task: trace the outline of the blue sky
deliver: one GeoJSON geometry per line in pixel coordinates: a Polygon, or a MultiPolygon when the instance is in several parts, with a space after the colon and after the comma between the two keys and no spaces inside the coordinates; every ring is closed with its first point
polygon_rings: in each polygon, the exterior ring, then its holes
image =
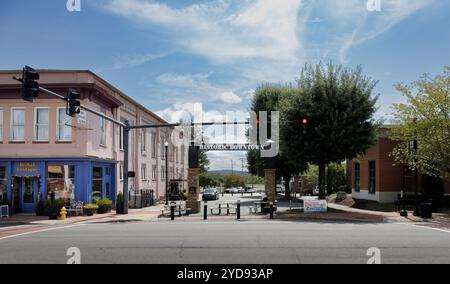
{"type": "MultiPolygon", "coordinates": [[[[270,82],[274,83],[293,82],[305,62],[332,61],[352,67],[361,64],[366,74],[379,81],[376,91],[380,96],[378,117],[389,117],[391,104],[403,100],[393,87],[394,83],[415,81],[422,73],[438,74],[450,62],[450,0],[380,0],[382,10],[372,12],[367,9],[367,0],[215,0],[211,1],[175,0],[160,1],[146,0],[81,0],[81,12],[70,12],[66,8],[66,0],[1,0],[0,5],[0,69],[19,69],[26,64],[41,69],[90,69],[123,91],[168,120],[176,120],[182,111],[199,102],[203,103],[206,121],[228,110],[247,110],[252,91],[260,84],[270,82]]],[[[213,168],[224,168],[220,163],[225,154],[217,153],[212,156],[213,168]]],[[[236,153],[232,156],[237,160],[242,154],[236,153]]],[[[240,162],[236,161],[236,167],[240,167],[240,162]]]]}

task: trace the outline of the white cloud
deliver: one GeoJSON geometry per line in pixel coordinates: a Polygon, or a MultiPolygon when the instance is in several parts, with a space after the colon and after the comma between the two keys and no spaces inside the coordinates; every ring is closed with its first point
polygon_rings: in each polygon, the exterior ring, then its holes
{"type": "Polygon", "coordinates": [[[113,61],[114,61],[112,66],[105,68],[101,69],[100,72],[103,71],[114,71],[123,69],[130,68],[144,64],[170,55],[173,52],[163,52],[165,53],[153,54],[125,54],[117,56],[113,61]]]}
{"type": "Polygon", "coordinates": [[[235,94],[236,93],[230,92],[224,92],[219,95],[219,99],[223,102],[233,104],[241,103],[242,102],[242,98],[235,94]]]}
{"type": "Polygon", "coordinates": [[[302,0],[291,0],[275,1],[271,0],[239,1],[237,12],[233,10],[235,1],[227,0],[218,0],[202,4],[195,4],[179,9],[172,8],[165,4],[141,0],[112,0],[107,7],[110,12],[148,23],[159,25],[172,31],[178,44],[194,53],[207,57],[216,62],[223,63],[236,62],[236,60],[261,58],[276,59],[289,59],[295,57],[300,43],[297,31],[297,14],[300,8],[302,0]]]}

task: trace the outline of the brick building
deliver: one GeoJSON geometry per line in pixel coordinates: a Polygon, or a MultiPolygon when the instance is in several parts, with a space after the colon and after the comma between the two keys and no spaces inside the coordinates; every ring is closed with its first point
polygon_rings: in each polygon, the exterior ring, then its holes
{"type": "MultiPolygon", "coordinates": [[[[414,173],[406,173],[404,176],[404,167],[400,165],[394,165],[395,161],[390,155],[397,142],[390,140],[388,137],[389,126],[385,126],[380,131],[380,136],[376,145],[369,149],[365,154],[347,162],[347,180],[348,184],[352,189],[352,194],[353,198],[358,199],[376,201],[382,203],[390,203],[395,201],[405,185],[407,194],[414,194],[416,186],[414,173]]],[[[445,194],[450,195],[450,180],[443,180],[445,194]]],[[[422,184],[422,178],[419,174],[419,185],[422,184]]]]}

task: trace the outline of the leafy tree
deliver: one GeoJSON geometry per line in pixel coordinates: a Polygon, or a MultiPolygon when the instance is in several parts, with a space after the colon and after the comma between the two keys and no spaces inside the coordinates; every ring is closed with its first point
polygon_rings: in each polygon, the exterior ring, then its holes
{"type": "MultiPolygon", "coordinates": [[[[280,106],[280,102],[283,100],[288,100],[295,95],[296,90],[292,86],[274,85],[261,85],[256,91],[251,104],[251,110],[257,113],[264,111],[270,112],[275,111],[281,111],[280,106]]],[[[281,152],[276,158],[276,167],[277,181],[282,177],[286,181],[285,194],[288,198],[290,195],[289,181],[293,175],[297,174],[306,169],[307,165],[302,159],[290,159],[290,157],[282,154],[281,152]]],[[[250,151],[247,155],[248,168],[251,174],[260,176],[264,176],[264,158],[261,158],[259,151],[250,151]]],[[[281,140],[280,144],[284,142],[281,140]]]]}
{"type": "Polygon", "coordinates": [[[281,103],[282,112],[282,120],[288,122],[281,130],[283,154],[294,160],[308,161],[319,166],[319,180],[320,198],[325,198],[325,186],[326,166],[331,163],[339,163],[345,159],[353,158],[362,153],[375,144],[376,138],[376,126],[373,118],[376,108],[377,97],[371,96],[377,82],[363,75],[361,66],[355,70],[347,69],[330,63],[325,66],[321,64],[314,66],[310,64],[305,65],[298,80],[298,91],[295,97],[281,103]],[[304,118],[308,120],[306,127],[301,123],[304,118]]]}
{"type": "Polygon", "coordinates": [[[213,175],[206,174],[202,174],[201,176],[200,174],[199,180],[200,186],[205,188],[206,187],[215,187],[220,186],[221,183],[218,177],[213,175]]]}
{"type": "Polygon", "coordinates": [[[391,136],[394,140],[401,141],[395,148],[392,153],[397,163],[408,165],[411,170],[417,170],[424,174],[440,177],[450,177],[450,66],[447,66],[442,74],[432,78],[428,75],[424,75],[417,81],[409,85],[398,84],[395,88],[407,99],[407,103],[394,104],[394,114],[396,123],[399,127],[393,127],[391,131],[391,136]],[[416,154],[411,144],[411,141],[417,141],[418,150],[416,154]]]}
{"type": "Polygon", "coordinates": [[[206,174],[209,170],[210,161],[209,160],[206,152],[204,151],[199,151],[199,155],[198,155],[200,171],[201,174],[206,174]]]}
{"type": "Polygon", "coordinates": [[[335,193],[342,191],[348,192],[347,187],[346,174],[345,167],[340,163],[334,163],[327,166],[326,180],[327,190],[328,194],[335,193]]]}
{"type": "Polygon", "coordinates": [[[224,186],[225,188],[240,187],[245,187],[245,179],[243,176],[235,175],[227,175],[225,176],[224,177],[224,186]]]}

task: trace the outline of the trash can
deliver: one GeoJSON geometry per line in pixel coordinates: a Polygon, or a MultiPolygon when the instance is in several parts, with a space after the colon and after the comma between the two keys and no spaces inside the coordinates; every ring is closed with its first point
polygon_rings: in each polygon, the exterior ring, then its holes
{"type": "Polygon", "coordinates": [[[421,203],[420,206],[420,216],[423,218],[431,219],[432,217],[432,204],[430,203],[421,203]]]}

